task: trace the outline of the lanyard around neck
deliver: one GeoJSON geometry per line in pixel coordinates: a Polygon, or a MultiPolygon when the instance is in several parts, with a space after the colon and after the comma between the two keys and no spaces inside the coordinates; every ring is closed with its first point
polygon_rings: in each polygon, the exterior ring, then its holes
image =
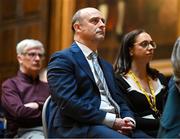
{"type": "Polygon", "coordinates": [[[152,81],[151,81],[149,76],[148,78],[148,85],[150,89],[150,93],[149,93],[143,88],[141,84],[138,80],[137,76],[130,70],[127,74],[131,77],[138,87],[143,93],[146,97],[151,108],[154,112],[158,113],[158,111],[156,107],[156,101],[155,92],[153,88],[152,81]]]}

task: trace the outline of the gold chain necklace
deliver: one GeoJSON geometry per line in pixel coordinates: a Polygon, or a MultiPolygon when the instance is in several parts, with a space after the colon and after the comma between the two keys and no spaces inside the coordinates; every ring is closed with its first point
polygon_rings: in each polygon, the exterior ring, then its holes
{"type": "Polygon", "coordinates": [[[150,107],[154,112],[158,114],[159,112],[156,107],[156,101],[155,92],[153,88],[152,82],[151,81],[149,76],[148,79],[148,85],[150,89],[150,93],[149,93],[143,88],[141,84],[138,80],[137,76],[130,70],[127,74],[132,78],[138,87],[143,93],[146,97],[150,106],[150,107]]]}

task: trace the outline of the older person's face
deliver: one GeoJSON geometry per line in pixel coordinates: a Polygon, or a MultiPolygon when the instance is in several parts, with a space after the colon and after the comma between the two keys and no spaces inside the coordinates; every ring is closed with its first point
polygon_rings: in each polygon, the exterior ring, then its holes
{"type": "Polygon", "coordinates": [[[20,64],[20,70],[25,73],[31,75],[38,74],[40,71],[42,67],[44,56],[44,54],[42,48],[30,48],[26,50],[25,49],[25,53],[18,55],[18,60],[20,64]]]}

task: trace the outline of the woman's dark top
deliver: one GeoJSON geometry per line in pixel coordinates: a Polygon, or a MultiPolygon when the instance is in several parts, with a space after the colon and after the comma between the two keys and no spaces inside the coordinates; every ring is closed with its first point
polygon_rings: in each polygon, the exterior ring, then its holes
{"type": "MultiPolygon", "coordinates": [[[[136,120],[136,128],[143,130],[145,132],[151,136],[156,137],[159,126],[159,115],[158,115],[151,109],[146,97],[143,93],[134,87],[121,75],[116,75],[117,83],[120,89],[123,90],[127,102],[132,111],[134,112],[136,120]]],[[[160,86],[155,90],[156,102],[156,106],[160,113],[161,115],[164,107],[167,90],[167,81],[165,77],[161,74],[159,73],[157,80],[159,81],[157,81],[160,86]]]]}

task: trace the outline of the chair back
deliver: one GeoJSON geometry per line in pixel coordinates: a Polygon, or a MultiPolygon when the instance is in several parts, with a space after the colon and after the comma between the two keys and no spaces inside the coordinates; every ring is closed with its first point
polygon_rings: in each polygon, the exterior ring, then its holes
{"type": "Polygon", "coordinates": [[[48,138],[48,126],[49,112],[48,107],[50,103],[51,97],[50,95],[46,100],[43,106],[42,113],[42,122],[44,135],[46,139],[48,138]]]}

